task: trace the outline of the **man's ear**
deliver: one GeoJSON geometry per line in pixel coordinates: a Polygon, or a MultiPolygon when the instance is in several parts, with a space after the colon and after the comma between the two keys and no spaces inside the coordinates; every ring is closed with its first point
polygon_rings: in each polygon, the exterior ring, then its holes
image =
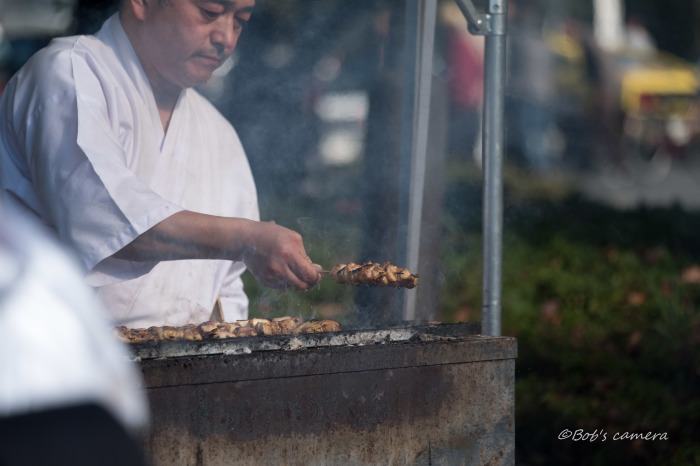
{"type": "Polygon", "coordinates": [[[151,4],[157,0],[124,0],[124,1],[132,11],[134,15],[137,19],[142,21],[145,20],[147,11],[151,4]]]}

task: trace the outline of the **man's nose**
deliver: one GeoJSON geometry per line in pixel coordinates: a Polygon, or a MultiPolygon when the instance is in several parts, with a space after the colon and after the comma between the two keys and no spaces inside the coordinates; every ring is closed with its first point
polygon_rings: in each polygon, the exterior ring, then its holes
{"type": "Polygon", "coordinates": [[[211,36],[212,43],[217,49],[219,53],[228,54],[232,53],[235,48],[240,33],[235,28],[235,19],[223,17],[216,22],[216,27],[211,36]]]}

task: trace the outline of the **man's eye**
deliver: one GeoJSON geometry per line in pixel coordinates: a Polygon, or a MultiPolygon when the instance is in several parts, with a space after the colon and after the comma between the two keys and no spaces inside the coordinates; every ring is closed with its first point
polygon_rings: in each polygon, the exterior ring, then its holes
{"type": "Polygon", "coordinates": [[[209,10],[202,8],[200,10],[203,17],[208,20],[215,20],[221,14],[218,12],[209,10]]]}

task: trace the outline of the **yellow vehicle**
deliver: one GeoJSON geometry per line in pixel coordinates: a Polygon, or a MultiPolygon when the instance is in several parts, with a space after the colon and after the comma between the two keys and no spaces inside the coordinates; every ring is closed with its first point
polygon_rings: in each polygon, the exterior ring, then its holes
{"type": "Polygon", "coordinates": [[[650,54],[617,54],[614,58],[620,74],[620,107],[624,113],[636,115],[640,117],[653,116],[660,118],[666,118],[672,116],[686,116],[697,98],[700,87],[698,68],[691,64],[675,56],[662,52],[655,52],[650,54]]]}
{"type": "Polygon", "coordinates": [[[608,126],[608,132],[619,134],[622,145],[616,152],[625,168],[644,182],[658,182],[666,176],[674,160],[700,164],[700,68],[676,56],[657,50],[641,52],[623,49],[613,53],[597,50],[586,57],[583,45],[567,34],[556,31],[551,31],[545,35],[545,41],[559,62],[555,83],[563,101],[568,97],[579,104],[583,112],[592,112],[594,116],[600,109],[594,105],[602,105],[607,109],[604,115],[598,115],[599,124],[608,126]],[[598,82],[592,82],[586,72],[587,60],[591,60],[595,54],[598,82]],[[595,94],[606,101],[596,103],[595,94]]]}
{"type": "Polygon", "coordinates": [[[700,70],[694,65],[670,54],[655,51],[642,54],[617,54],[612,57],[616,73],[619,77],[619,105],[622,122],[623,155],[630,168],[650,182],[658,182],[667,175],[674,160],[683,160],[690,163],[698,163],[698,136],[700,132],[700,70]]]}

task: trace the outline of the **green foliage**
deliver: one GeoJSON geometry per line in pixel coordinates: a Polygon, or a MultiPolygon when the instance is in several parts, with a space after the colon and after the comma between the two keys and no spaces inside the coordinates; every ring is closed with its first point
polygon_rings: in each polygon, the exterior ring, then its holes
{"type": "MultiPolygon", "coordinates": [[[[506,202],[503,271],[503,334],[518,337],[519,356],[516,362],[516,443],[518,463],[525,464],[700,464],[700,353],[696,348],[700,341],[700,268],[700,215],[673,208],[621,212],[574,197],[552,198],[529,198],[508,188],[506,202]],[[586,441],[557,440],[562,429],[605,432],[608,440],[586,441]],[[612,440],[617,433],[667,433],[668,440],[612,440]]],[[[478,224],[464,218],[459,208],[452,208],[446,223],[444,265],[446,280],[441,315],[443,321],[460,320],[460,312],[481,308],[481,237],[478,224]]]]}

